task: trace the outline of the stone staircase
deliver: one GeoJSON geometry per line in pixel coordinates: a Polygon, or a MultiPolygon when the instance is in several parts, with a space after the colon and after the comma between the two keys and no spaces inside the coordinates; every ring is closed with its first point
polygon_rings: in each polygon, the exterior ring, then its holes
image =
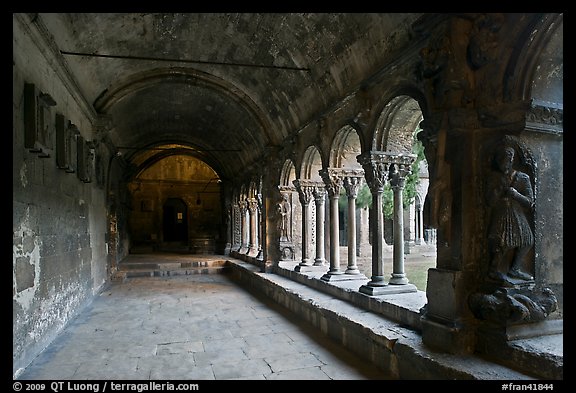
{"type": "Polygon", "coordinates": [[[114,281],[124,281],[125,279],[137,277],[155,277],[200,274],[216,274],[225,273],[228,268],[228,264],[225,259],[214,256],[209,257],[204,254],[200,257],[192,255],[161,253],[163,254],[132,254],[127,257],[118,265],[118,269],[114,276],[114,281]]]}

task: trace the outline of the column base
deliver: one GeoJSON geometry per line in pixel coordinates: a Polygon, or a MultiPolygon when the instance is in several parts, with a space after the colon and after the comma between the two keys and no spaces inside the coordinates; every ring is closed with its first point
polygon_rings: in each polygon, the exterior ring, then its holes
{"type": "Polygon", "coordinates": [[[324,271],[326,270],[326,266],[307,265],[303,265],[299,264],[300,265],[295,266],[294,271],[299,272],[317,272],[324,271]]]}
{"type": "Polygon", "coordinates": [[[329,271],[321,277],[321,280],[329,282],[340,281],[344,281],[362,279],[366,280],[368,278],[362,275],[357,275],[343,274],[345,273],[341,271],[335,272],[331,272],[329,271]]]}
{"type": "Polygon", "coordinates": [[[352,267],[354,268],[348,268],[345,270],[345,274],[352,275],[358,275],[362,274],[358,268],[356,267],[352,267]]]}
{"type": "Polygon", "coordinates": [[[249,249],[247,255],[251,257],[256,257],[258,255],[258,251],[259,250],[251,248],[253,249],[249,249]]]}
{"type": "Polygon", "coordinates": [[[367,284],[362,286],[358,289],[360,293],[370,296],[375,296],[397,294],[406,293],[417,292],[417,288],[414,284],[398,285],[390,285],[386,284],[385,286],[371,286],[367,284]]]}
{"type": "Polygon", "coordinates": [[[392,274],[391,278],[389,280],[389,284],[398,285],[405,285],[409,283],[409,281],[406,277],[405,274],[398,275],[392,274]]]}

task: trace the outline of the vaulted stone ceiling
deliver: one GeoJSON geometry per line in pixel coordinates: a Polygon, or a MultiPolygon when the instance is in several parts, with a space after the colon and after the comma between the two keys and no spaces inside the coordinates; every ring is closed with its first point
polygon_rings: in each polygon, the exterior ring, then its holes
{"type": "Polygon", "coordinates": [[[223,177],[234,177],[248,166],[256,164],[264,154],[267,146],[278,146],[323,111],[357,88],[359,83],[390,61],[411,39],[411,26],[421,14],[380,13],[318,14],[285,13],[271,14],[186,13],[182,14],[120,13],[115,14],[62,13],[38,15],[54,38],[55,43],[85,98],[99,113],[111,115],[113,125],[109,135],[116,147],[126,148],[127,158],[139,149],[173,143],[184,144],[199,150],[223,177]]]}

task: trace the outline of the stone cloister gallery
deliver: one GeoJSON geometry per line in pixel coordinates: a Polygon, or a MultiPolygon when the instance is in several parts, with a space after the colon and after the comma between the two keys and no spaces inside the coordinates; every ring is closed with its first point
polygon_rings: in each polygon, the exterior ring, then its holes
{"type": "Polygon", "coordinates": [[[306,305],[275,295],[266,278],[276,274],[341,299],[415,332],[422,347],[442,356],[480,356],[538,379],[563,379],[562,357],[519,350],[516,341],[563,335],[563,13],[352,14],[17,14],[13,15],[13,374],[15,379],[104,288],[129,279],[121,264],[130,255],[173,251],[193,256],[218,255],[225,260],[239,284],[272,298],[335,340],[401,379],[452,378],[447,371],[403,371],[407,357],[392,345],[366,341],[361,330],[324,316],[311,299],[306,305]],[[417,245],[434,249],[436,264],[428,270],[426,291],[420,291],[405,272],[405,256],[417,245]],[[418,299],[419,305],[410,310],[394,299],[418,299]],[[359,256],[370,266],[359,265],[359,256]]]}

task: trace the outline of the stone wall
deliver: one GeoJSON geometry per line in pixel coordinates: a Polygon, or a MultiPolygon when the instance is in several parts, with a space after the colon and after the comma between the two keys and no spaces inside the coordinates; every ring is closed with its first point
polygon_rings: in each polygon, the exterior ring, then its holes
{"type": "Polygon", "coordinates": [[[91,140],[92,126],[84,104],[71,93],[63,70],[57,68],[47,46],[39,50],[36,43],[44,38],[22,20],[14,18],[13,79],[13,367],[14,372],[25,366],[47,345],[106,282],[106,221],[104,193],[93,181],[85,182],[79,178],[78,172],[69,172],[57,166],[54,124],[57,112],[76,125],[85,140],[91,140]],[[39,92],[49,94],[56,104],[50,107],[45,120],[49,130],[43,152],[33,152],[25,146],[24,83],[33,83],[39,92]]]}

